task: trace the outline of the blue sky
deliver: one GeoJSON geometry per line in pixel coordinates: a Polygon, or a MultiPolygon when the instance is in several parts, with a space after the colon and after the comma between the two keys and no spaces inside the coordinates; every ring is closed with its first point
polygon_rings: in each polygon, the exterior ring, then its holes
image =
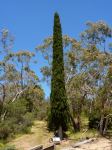
{"type": "MultiPolygon", "coordinates": [[[[14,35],[15,39],[14,49],[16,50],[27,49],[31,51],[34,51],[36,46],[42,43],[43,39],[51,35],[52,35],[53,21],[53,16],[55,11],[57,11],[60,15],[62,25],[63,33],[75,38],[78,39],[79,37],[80,32],[84,30],[85,28],[85,23],[88,21],[94,21],[103,20],[111,26],[112,26],[112,0],[0,0],[0,30],[3,28],[7,28],[14,35]]],[[[38,63],[34,68],[38,76],[41,77],[40,71],[39,69],[44,63],[44,61],[40,55],[38,53],[37,58],[38,63]]],[[[50,90],[48,86],[44,83],[42,83],[42,87],[44,88],[46,95],[47,96],[49,96],[50,90]]]]}

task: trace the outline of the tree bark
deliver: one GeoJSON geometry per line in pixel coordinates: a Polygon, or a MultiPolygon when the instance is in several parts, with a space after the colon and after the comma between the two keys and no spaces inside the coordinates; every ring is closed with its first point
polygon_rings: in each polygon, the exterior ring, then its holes
{"type": "Polygon", "coordinates": [[[60,126],[58,130],[58,134],[60,138],[61,141],[63,138],[63,133],[62,126],[60,126]]]}
{"type": "Polygon", "coordinates": [[[107,115],[105,122],[103,133],[103,135],[106,135],[107,131],[108,123],[109,117],[107,115]]]}
{"type": "Polygon", "coordinates": [[[80,131],[78,129],[78,125],[72,115],[70,113],[71,124],[72,122],[73,127],[75,132],[80,131]]]}
{"type": "Polygon", "coordinates": [[[80,114],[78,114],[77,119],[76,126],[78,131],[80,131],[80,125],[81,123],[80,118],[80,114]]]}
{"type": "Polygon", "coordinates": [[[101,135],[103,135],[103,128],[104,118],[104,114],[101,114],[100,125],[99,130],[101,135]]]}

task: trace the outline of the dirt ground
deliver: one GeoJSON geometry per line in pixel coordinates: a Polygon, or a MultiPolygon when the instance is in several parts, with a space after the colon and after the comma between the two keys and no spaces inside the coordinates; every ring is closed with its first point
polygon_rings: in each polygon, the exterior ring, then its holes
{"type": "Polygon", "coordinates": [[[86,144],[81,146],[81,148],[77,148],[76,150],[85,150],[83,149],[88,150],[112,150],[112,140],[104,139],[106,138],[100,138],[102,139],[97,139],[97,140],[91,143],[86,144]]]}
{"type": "MultiPolygon", "coordinates": [[[[46,147],[52,144],[53,143],[49,143],[49,137],[50,139],[53,135],[53,133],[49,133],[47,130],[46,123],[42,121],[36,121],[32,127],[31,133],[30,134],[26,134],[24,135],[18,136],[8,144],[15,145],[18,150],[31,150],[29,149],[38,145],[44,145],[42,146],[46,147]]],[[[93,142],[87,144],[83,144],[83,145],[77,148],[72,149],[72,144],[75,144],[74,140],[70,141],[71,140],[64,141],[59,145],[56,146],[56,150],[112,150],[112,139],[110,140],[109,140],[105,138],[99,138],[93,142]]]]}
{"type": "MultiPolygon", "coordinates": [[[[72,146],[63,148],[60,149],[63,150],[112,150],[112,140],[109,140],[105,138],[99,138],[94,141],[90,143],[83,144],[82,146],[76,148],[72,148],[72,146]]],[[[64,143],[63,144],[64,146],[64,143]]]]}

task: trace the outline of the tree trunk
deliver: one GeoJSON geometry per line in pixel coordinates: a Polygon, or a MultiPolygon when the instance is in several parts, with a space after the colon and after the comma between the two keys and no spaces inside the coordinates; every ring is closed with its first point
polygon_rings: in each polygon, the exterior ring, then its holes
{"type": "Polygon", "coordinates": [[[70,113],[70,118],[75,132],[77,131],[77,128],[76,123],[72,115],[70,113]]]}
{"type": "Polygon", "coordinates": [[[107,131],[108,123],[109,117],[107,115],[105,122],[103,133],[103,135],[106,135],[107,131]]]}
{"type": "Polygon", "coordinates": [[[78,113],[76,125],[78,131],[80,131],[80,121],[81,123],[80,119],[80,115],[78,113]]]}
{"type": "Polygon", "coordinates": [[[61,141],[63,138],[63,133],[62,126],[60,126],[58,130],[58,134],[60,138],[61,141]]]}
{"type": "Polygon", "coordinates": [[[104,118],[104,114],[101,114],[100,124],[99,129],[101,135],[103,135],[103,130],[104,126],[103,128],[104,118]]]}
{"type": "Polygon", "coordinates": [[[23,69],[24,65],[23,67],[23,62],[21,62],[21,88],[23,89],[24,88],[23,77],[23,69]]]}

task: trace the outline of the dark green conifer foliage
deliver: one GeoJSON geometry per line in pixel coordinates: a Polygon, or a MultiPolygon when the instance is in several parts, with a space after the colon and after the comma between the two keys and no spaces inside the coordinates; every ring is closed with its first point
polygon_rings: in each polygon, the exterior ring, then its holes
{"type": "Polygon", "coordinates": [[[66,92],[65,87],[64,70],[63,52],[62,36],[62,32],[61,28],[60,19],[58,13],[55,13],[54,18],[54,22],[53,39],[53,54],[52,71],[51,88],[50,102],[51,106],[50,113],[49,124],[49,128],[54,130],[58,130],[61,125],[63,131],[67,129],[68,119],[69,114],[68,112],[68,108],[66,92]]]}

